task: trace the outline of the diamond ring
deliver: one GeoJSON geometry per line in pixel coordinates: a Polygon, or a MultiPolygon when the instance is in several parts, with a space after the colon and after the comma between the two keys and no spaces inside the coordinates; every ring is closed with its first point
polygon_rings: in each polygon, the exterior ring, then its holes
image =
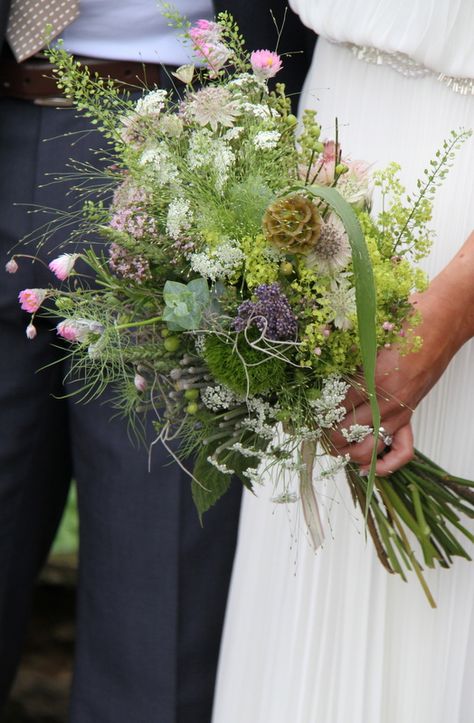
{"type": "Polygon", "coordinates": [[[393,441],[393,436],[382,426],[379,427],[378,435],[379,437],[383,442],[386,447],[390,447],[392,445],[393,441]]]}

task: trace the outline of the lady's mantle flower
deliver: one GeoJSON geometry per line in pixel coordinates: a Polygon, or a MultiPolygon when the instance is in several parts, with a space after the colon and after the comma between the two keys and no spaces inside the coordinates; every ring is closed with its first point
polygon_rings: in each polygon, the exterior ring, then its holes
{"type": "Polygon", "coordinates": [[[72,271],[77,260],[80,256],[80,254],[74,253],[72,254],[68,253],[64,253],[49,263],[49,269],[55,274],[58,279],[62,281],[66,280],[72,271]]]}
{"type": "Polygon", "coordinates": [[[322,223],[319,237],[314,244],[306,260],[308,266],[312,267],[316,267],[323,273],[330,274],[346,266],[351,257],[351,250],[346,231],[341,223],[334,219],[322,223]]]}
{"type": "Polygon", "coordinates": [[[226,88],[220,87],[208,87],[200,90],[193,94],[190,101],[185,106],[185,115],[193,120],[203,127],[209,125],[213,131],[217,130],[218,124],[227,127],[232,127],[235,118],[240,112],[239,104],[232,100],[232,95],[226,88]]]}
{"type": "Polygon", "coordinates": [[[282,66],[281,58],[277,53],[267,50],[259,50],[252,52],[250,60],[253,71],[258,79],[268,79],[274,77],[280,70],[282,66]]]}
{"type": "Polygon", "coordinates": [[[19,292],[19,300],[21,305],[21,309],[29,313],[35,313],[40,307],[47,295],[47,289],[35,289],[25,289],[19,292]]]}
{"type": "Polygon", "coordinates": [[[287,299],[282,292],[278,283],[264,284],[257,287],[255,291],[258,301],[245,300],[238,308],[238,315],[233,324],[234,331],[240,332],[250,326],[256,326],[265,338],[272,340],[295,340],[297,333],[297,320],[287,299]]]}

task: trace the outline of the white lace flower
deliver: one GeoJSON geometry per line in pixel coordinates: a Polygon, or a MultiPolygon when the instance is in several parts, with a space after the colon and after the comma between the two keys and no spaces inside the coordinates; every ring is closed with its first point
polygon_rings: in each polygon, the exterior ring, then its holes
{"type": "Polygon", "coordinates": [[[138,115],[159,115],[165,106],[167,95],[167,91],[162,89],[156,89],[146,94],[136,102],[135,111],[138,115]]]}
{"type": "Polygon", "coordinates": [[[335,375],[332,375],[324,380],[319,398],[314,400],[310,400],[309,403],[315,414],[315,421],[323,428],[333,428],[342,421],[346,414],[345,408],[341,405],[345,398],[350,385],[335,375]]]}
{"type": "Polygon", "coordinates": [[[140,160],[140,165],[144,166],[152,174],[154,182],[159,186],[175,183],[179,180],[179,174],[178,169],[173,160],[167,145],[163,142],[155,146],[145,149],[141,155],[140,160]]]}
{"type": "Polygon", "coordinates": [[[166,225],[166,230],[169,236],[175,240],[179,240],[191,227],[192,221],[192,213],[189,201],[184,198],[176,198],[169,204],[166,225]]]}
{"type": "Polygon", "coordinates": [[[227,475],[231,475],[235,474],[234,470],[233,470],[223,463],[220,463],[214,456],[207,457],[207,462],[216,468],[220,473],[227,475]]]}
{"type": "Polygon", "coordinates": [[[242,456],[247,458],[254,457],[258,454],[254,449],[252,449],[245,447],[239,442],[235,442],[232,446],[231,448],[232,450],[237,452],[242,455],[242,456]]]}
{"type": "Polygon", "coordinates": [[[341,470],[345,468],[350,461],[350,456],[351,455],[347,454],[343,456],[338,456],[334,458],[327,467],[320,471],[318,475],[319,479],[331,478],[338,474],[341,470]]]}
{"type": "Polygon", "coordinates": [[[255,136],[253,141],[256,148],[262,150],[271,150],[276,147],[281,136],[281,133],[277,131],[259,131],[255,136]]]}
{"type": "Polygon", "coordinates": [[[235,164],[235,154],[228,143],[223,139],[214,139],[208,129],[202,129],[204,130],[193,133],[190,140],[188,154],[188,163],[190,168],[194,170],[206,168],[212,172],[215,182],[216,190],[221,193],[228,178],[231,167],[235,164]]]}
{"type": "Polygon", "coordinates": [[[217,384],[213,386],[208,386],[201,391],[201,399],[204,405],[209,409],[213,411],[225,410],[236,404],[239,400],[236,394],[226,386],[217,384]]]}
{"type": "Polygon", "coordinates": [[[256,104],[248,102],[243,102],[241,105],[241,110],[258,118],[264,120],[266,120],[274,118],[279,117],[280,114],[274,109],[264,104],[256,104]]]}
{"type": "Polygon", "coordinates": [[[342,435],[348,443],[359,443],[363,441],[366,437],[370,435],[373,431],[372,427],[365,425],[354,424],[347,428],[343,428],[340,430],[342,435]]]}
{"type": "Polygon", "coordinates": [[[242,265],[245,259],[245,255],[238,246],[235,241],[229,240],[223,242],[213,249],[208,249],[202,252],[192,254],[190,258],[191,269],[198,274],[213,281],[221,279],[226,279],[233,275],[242,265]]]}

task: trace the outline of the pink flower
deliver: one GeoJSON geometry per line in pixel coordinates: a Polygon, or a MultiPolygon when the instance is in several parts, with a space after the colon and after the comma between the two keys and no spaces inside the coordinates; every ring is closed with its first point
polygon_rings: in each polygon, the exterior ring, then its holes
{"type": "Polygon", "coordinates": [[[139,392],[143,392],[146,390],[147,386],[147,382],[145,378],[141,375],[138,373],[136,373],[134,379],[134,384],[136,388],[139,392]]]}
{"type": "Polygon", "coordinates": [[[277,53],[267,50],[259,50],[252,52],[250,59],[253,71],[257,78],[261,80],[265,80],[274,77],[280,70],[282,66],[282,62],[280,57],[277,53]]]}
{"type": "Polygon", "coordinates": [[[37,335],[37,331],[35,326],[31,323],[27,326],[26,331],[26,335],[29,340],[30,340],[34,339],[37,335]]]}
{"type": "Polygon", "coordinates": [[[73,342],[82,342],[88,339],[90,334],[103,334],[104,328],[100,322],[88,319],[77,319],[67,318],[57,324],[56,329],[58,335],[67,340],[73,342]]]}
{"type": "Polygon", "coordinates": [[[6,263],[5,268],[6,272],[13,274],[17,272],[19,267],[15,259],[13,258],[6,263]]]}
{"type": "Polygon", "coordinates": [[[72,319],[66,319],[57,324],[56,330],[58,335],[71,342],[82,342],[88,335],[90,330],[88,326],[80,323],[72,319]]]}
{"type": "Polygon", "coordinates": [[[218,23],[204,19],[199,19],[189,31],[189,35],[197,47],[204,43],[215,43],[221,41],[222,33],[222,28],[218,23]]]}
{"type": "Polygon", "coordinates": [[[68,253],[64,253],[49,263],[49,268],[56,276],[59,280],[63,281],[68,278],[74,267],[76,261],[80,254],[74,253],[72,254],[68,253]]]}
{"type": "Polygon", "coordinates": [[[47,293],[47,289],[25,289],[19,292],[19,299],[22,309],[30,313],[35,313],[40,307],[46,297],[47,293]]]}
{"type": "Polygon", "coordinates": [[[219,71],[226,63],[232,55],[231,51],[222,40],[222,27],[217,23],[202,19],[198,21],[189,31],[189,35],[192,40],[198,55],[205,64],[209,67],[212,72],[212,77],[215,77],[219,71]]]}

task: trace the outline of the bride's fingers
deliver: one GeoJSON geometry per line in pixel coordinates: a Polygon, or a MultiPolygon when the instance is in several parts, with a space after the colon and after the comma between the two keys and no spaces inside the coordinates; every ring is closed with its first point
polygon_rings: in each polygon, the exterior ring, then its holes
{"type": "MultiPolygon", "coordinates": [[[[375,473],[380,476],[386,476],[400,468],[409,462],[414,457],[414,446],[413,433],[410,423],[398,429],[393,436],[393,440],[389,450],[377,461],[375,473]]],[[[368,468],[362,468],[360,472],[367,472],[368,468]]]]}
{"type": "Polygon", "coordinates": [[[390,474],[408,463],[414,457],[414,446],[413,433],[410,423],[399,429],[393,437],[393,441],[389,451],[383,457],[377,461],[376,470],[376,474],[383,476],[390,474]]]}

